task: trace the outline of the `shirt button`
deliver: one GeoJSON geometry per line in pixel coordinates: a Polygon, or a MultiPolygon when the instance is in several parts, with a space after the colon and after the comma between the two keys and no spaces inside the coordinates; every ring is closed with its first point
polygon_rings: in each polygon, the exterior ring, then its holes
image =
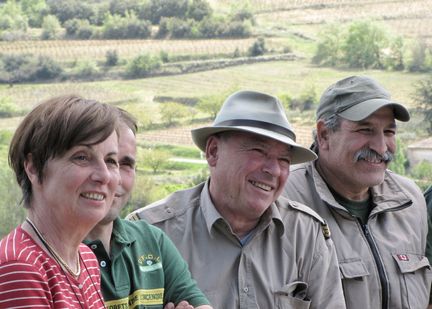
{"type": "Polygon", "coordinates": [[[248,287],[244,287],[243,289],[245,293],[248,293],[249,290],[248,287]]]}
{"type": "Polygon", "coordinates": [[[100,266],[104,268],[105,266],[106,268],[106,261],[101,261],[100,264],[100,266]]]}
{"type": "Polygon", "coordinates": [[[78,287],[80,288],[78,289],[82,289],[83,287],[81,283],[78,287]]]}
{"type": "Polygon", "coordinates": [[[97,250],[97,245],[96,244],[92,244],[91,247],[91,249],[95,250],[96,248],[97,250]]]}

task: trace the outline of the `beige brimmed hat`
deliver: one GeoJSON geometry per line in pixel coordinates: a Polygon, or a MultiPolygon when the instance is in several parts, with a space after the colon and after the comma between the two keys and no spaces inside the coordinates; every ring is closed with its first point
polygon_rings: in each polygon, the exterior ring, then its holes
{"type": "Polygon", "coordinates": [[[326,118],[332,115],[336,115],[352,121],[359,121],[368,117],[373,113],[384,106],[388,106],[393,108],[395,118],[404,122],[409,121],[410,117],[408,110],[401,104],[391,100],[390,95],[379,83],[371,78],[364,76],[351,76],[337,82],[326,89],[321,97],[319,105],[316,113],[317,119],[326,118]]]}
{"type": "Polygon", "coordinates": [[[291,164],[296,164],[314,160],[318,157],[310,150],[301,146],[295,142],[296,137],[288,121],[283,108],[279,101],[276,97],[263,93],[252,91],[239,91],[228,97],[221,108],[212,126],[204,127],[192,130],[192,138],[195,144],[203,151],[205,151],[208,137],[219,132],[230,131],[244,131],[271,138],[290,146],[292,155],[291,164]]]}

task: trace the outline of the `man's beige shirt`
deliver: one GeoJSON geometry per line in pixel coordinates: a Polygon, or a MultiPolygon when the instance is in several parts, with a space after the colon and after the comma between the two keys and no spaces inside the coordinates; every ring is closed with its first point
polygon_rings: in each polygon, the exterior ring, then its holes
{"type": "Polygon", "coordinates": [[[281,198],[265,212],[249,241],[243,246],[233,233],[229,225],[221,216],[212,203],[206,182],[194,188],[174,193],[165,199],[138,210],[127,217],[131,219],[144,219],[161,228],[169,235],[189,265],[192,274],[214,307],[218,309],[230,309],[311,308],[345,308],[336,254],[331,239],[326,239],[323,234],[322,219],[307,207],[281,198]]]}

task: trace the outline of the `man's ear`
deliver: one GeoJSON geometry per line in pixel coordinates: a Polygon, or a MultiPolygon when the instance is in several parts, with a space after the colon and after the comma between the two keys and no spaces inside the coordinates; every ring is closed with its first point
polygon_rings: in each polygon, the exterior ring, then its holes
{"type": "Polygon", "coordinates": [[[28,154],[26,159],[24,162],[24,169],[27,175],[27,176],[32,184],[33,185],[35,185],[39,183],[39,176],[33,162],[32,153],[28,154]]]}
{"type": "Polygon", "coordinates": [[[218,149],[220,141],[220,140],[221,139],[214,135],[212,135],[207,139],[205,155],[209,166],[215,166],[218,159],[218,149]]]}
{"type": "Polygon", "coordinates": [[[319,150],[324,149],[328,149],[329,145],[329,130],[326,126],[323,120],[319,119],[316,125],[316,132],[319,149],[319,150]]]}

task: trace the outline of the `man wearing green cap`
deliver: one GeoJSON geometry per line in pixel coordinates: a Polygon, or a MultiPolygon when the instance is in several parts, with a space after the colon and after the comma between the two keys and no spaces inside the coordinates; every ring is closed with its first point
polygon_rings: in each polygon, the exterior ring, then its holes
{"type": "Polygon", "coordinates": [[[291,171],[290,180],[286,185],[284,195],[311,207],[328,222],[336,248],[347,308],[353,309],[426,308],[427,308],[431,277],[430,266],[425,254],[427,227],[426,205],[422,193],[413,181],[387,170],[388,164],[393,158],[396,148],[395,136],[397,131],[396,119],[407,122],[410,117],[406,107],[391,100],[388,92],[373,79],[363,76],[352,76],[339,81],[324,91],[319,103],[313,149],[318,156],[317,161],[294,167],[291,171]]]}
{"type": "Polygon", "coordinates": [[[193,276],[214,307],[220,309],[319,308],[345,308],[335,250],[326,224],[313,210],[299,203],[294,203],[280,196],[288,176],[290,165],[312,160],[317,157],[313,152],[297,144],[293,132],[280,103],[275,97],[254,91],[240,91],[232,95],[226,100],[212,126],[192,130],[193,141],[205,153],[210,171],[210,179],[191,189],[176,192],[165,199],[138,210],[130,215],[130,219],[145,219],[163,229],[171,238],[188,263],[193,276]]]}

